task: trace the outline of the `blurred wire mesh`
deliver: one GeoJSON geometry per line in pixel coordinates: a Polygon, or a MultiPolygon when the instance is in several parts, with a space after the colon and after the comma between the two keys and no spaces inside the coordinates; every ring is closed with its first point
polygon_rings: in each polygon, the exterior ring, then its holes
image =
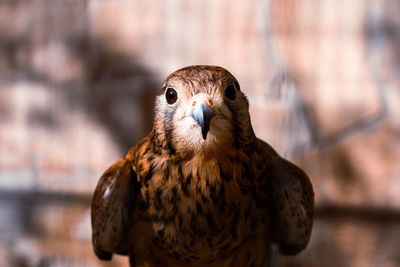
{"type": "Polygon", "coordinates": [[[309,174],[315,188],[317,209],[316,223],[309,248],[297,257],[282,257],[277,260],[276,266],[400,266],[400,255],[398,249],[400,213],[400,75],[400,20],[398,15],[400,1],[382,0],[361,1],[305,0],[196,1],[158,0],[145,1],[67,0],[0,1],[0,266],[128,266],[127,260],[121,257],[106,265],[97,260],[91,250],[90,237],[89,206],[91,194],[102,171],[150,130],[152,122],[152,102],[161,82],[167,74],[185,65],[211,64],[224,66],[237,77],[251,104],[250,110],[256,134],[273,145],[279,152],[300,164],[309,174]]]}

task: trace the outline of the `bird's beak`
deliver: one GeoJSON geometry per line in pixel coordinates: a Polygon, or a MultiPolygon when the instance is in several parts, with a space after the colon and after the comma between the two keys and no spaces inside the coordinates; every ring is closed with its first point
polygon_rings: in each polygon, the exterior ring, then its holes
{"type": "Polygon", "coordinates": [[[191,115],[193,118],[199,125],[201,127],[203,139],[205,140],[210,129],[210,124],[212,119],[214,115],[214,111],[212,110],[210,106],[203,102],[200,102],[195,106],[191,113],[191,115]]]}

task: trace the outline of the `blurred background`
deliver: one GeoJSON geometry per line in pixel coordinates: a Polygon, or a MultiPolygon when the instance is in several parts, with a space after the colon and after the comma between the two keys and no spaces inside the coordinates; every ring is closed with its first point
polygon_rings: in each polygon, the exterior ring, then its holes
{"type": "Polygon", "coordinates": [[[274,266],[300,267],[305,266],[400,266],[400,114],[400,1],[392,0],[256,0],[240,1],[218,0],[189,1],[167,0],[0,0],[0,267],[100,266],[129,266],[126,257],[115,257],[112,262],[104,263],[96,259],[91,248],[89,207],[92,193],[102,172],[150,130],[152,122],[152,105],[154,96],[166,75],[183,66],[195,64],[211,64],[224,66],[237,77],[250,102],[252,122],[257,135],[271,144],[283,155],[300,165],[310,175],[316,195],[316,219],[309,247],[297,257],[279,257],[274,260],[274,266]]]}

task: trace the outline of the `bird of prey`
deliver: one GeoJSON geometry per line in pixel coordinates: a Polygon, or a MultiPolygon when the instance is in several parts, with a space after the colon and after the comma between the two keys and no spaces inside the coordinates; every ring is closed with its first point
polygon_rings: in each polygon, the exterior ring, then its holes
{"type": "Polygon", "coordinates": [[[183,68],[169,75],[163,84],[155,102],[154,123],[152,131],[106,171],[99,180],[93,196],[91,213],[92,225],[92,239],[95,254],[102,260],[110,260],[113,253],[129,256],[131,266],[162,266],[166,267],[183,266],[269,266],[272,244],[276,244],[281,254],[294,255],[304,249],[309,241],[313,222],[314,194],[309,178],[300,168],[279,156],[270,145],[256,137],[251,124],[248,101],[234,76],[223,67],[197,65],[183,68]]]}

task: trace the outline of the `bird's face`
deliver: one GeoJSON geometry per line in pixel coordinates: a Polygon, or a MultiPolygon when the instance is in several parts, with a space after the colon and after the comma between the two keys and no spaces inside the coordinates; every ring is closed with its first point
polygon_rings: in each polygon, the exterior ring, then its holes
{"type": "Polygon", "coordinates": [[[221,67],[209,66],[191,66],[179,70],[171,74],[162,85],[161,93],[156,99],[155,127],[162,140],[168,143],[168,147],[179,152],[202,152],[221,150],[235,144],[241,138],[245,131],[251,131],[247,99],[240,89],[239,84],[233,75],[221,67]]]}

